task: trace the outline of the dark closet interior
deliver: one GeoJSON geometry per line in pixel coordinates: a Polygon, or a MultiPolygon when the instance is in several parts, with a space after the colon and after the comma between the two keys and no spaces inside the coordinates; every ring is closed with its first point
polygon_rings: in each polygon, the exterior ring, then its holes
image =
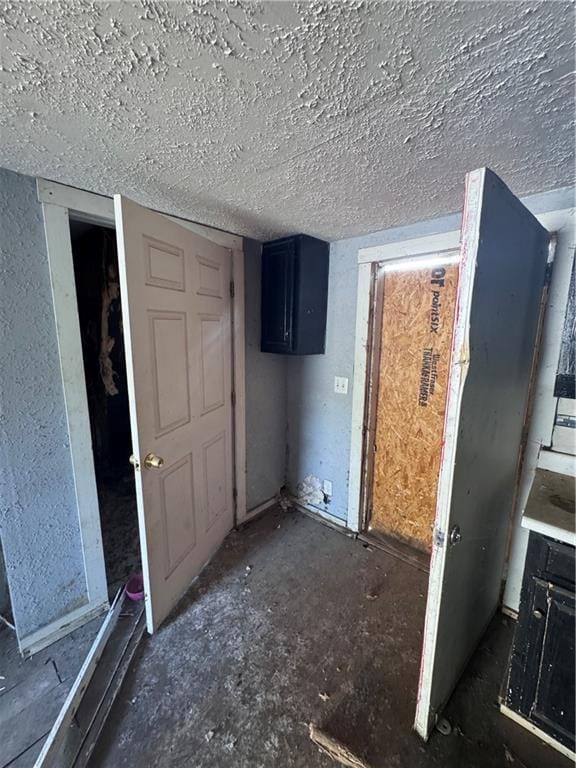
{"type": "Polygon", "coordinates": [[[71,221],[71,233],[74,269],[93,452],[109,593],[113,595],[132,575],[140,570],[140,552],[134,478],[129,459],[132,450],[122,317],[115,230],[82,222],[71,221]]]}

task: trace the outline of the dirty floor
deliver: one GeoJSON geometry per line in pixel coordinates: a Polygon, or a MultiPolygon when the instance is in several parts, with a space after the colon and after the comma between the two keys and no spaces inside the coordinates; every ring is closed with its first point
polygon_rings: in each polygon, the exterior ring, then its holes
{"type": "Polygon", "coordinates": [[[132,471],[128,476],[121,478],[98,480],[98,492],[109,599],[113,599],[119,589],[125,585],[131,575],[141,570],[141,563],[134,474],[132,471]]]}
{"type": "Polygon", "coordinates": [[[19,653],[15,633],[7,628],[0,629],[0,768],[31,768],[47,736],[96,636],[104,617],[100,617],[79,628],[29,659],[23,659],[19,653]]]}
{"type": "Polygon", "coordinates": [[[566,768],[571,763],[499,713],[497,701],[514,623],[499,614],[489,629],[446,711],[453,730],[447,737],[436,732],[425,746],[412,731],[427,580],[427,575],[379,550],[368,547],[296,512],[274,510],[237,533],[232,533],[159,634],[144,639],[114,706],[90,767],[156,766],[164,768],[325,768],[336,765],[308,739],[308,723],[315,723],[362,756],[372,768],[543,768],[566,768]]]}

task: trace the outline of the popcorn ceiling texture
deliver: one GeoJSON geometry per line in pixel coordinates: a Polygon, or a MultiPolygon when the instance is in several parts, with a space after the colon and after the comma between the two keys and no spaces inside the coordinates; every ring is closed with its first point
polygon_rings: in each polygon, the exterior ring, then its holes
{"type": "Polygon", "coordinates": [[[464,173],[477,166],[490,165],[519,194],[570,184],[573,164],[573,5],[565,2],[265,2],[83,2],[5,0],[0,6],[0,86],[2,90],[0,165],[106,194],[120,192],[155,208],[262,239],[300,230],[333,240],[415,221],[460,208],[464,173]]]}

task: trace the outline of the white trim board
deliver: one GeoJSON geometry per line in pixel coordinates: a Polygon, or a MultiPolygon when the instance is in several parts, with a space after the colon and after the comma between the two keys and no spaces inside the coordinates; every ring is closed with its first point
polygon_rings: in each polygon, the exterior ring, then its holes
{"type": "Polygon", "coordinates": [[[120,590],[117,594],[107,616],[99,630],[95,639],[70,690],[66,699],[34,765],[34,768],[51,768],[54,764],[59,750],[64,740],[67,728],[70,726],[100,659],[105,649],[108,640],[116,624],[124,603],[124,591],[120,590]]]}
{"type": "Polygon", "coordinates": [[[232,280],[234,288],[232,300],[232,339],[233,343],[232,382],[234,394],[233,405],[234,433],[234,478],[235,500],[235,519],[236,525],[247,518],[246,463],[246,386],[245,363],[245,289],[244,256],[242,248],[231,250],[232,260],[232,280]]]}
{"type": "Polygon", "coordinates": [[[573,514],[566,512],[558,515],[558,520],[552,521],[535,517],[524,514],[521,521],[522,527],[530,531],[537,532],[548,537],[565,543],[576,548],[576,532],[568,526],[573,525],[573,514]]]}
{"type": "Polygon", "coordinates": [[[363,513],[361,499],[362,489],[363,455],[365,436],[365,429],[369,426],[365,423],[366,407],[369,337],[371,321],[371,294],[376,273],[373,269],[374,264],[411,259],[418,259],[433,255],[441,254],[459,249],[460,231],[454,230],[439,235],[435,235],[360,249],[358,253],[358,272],[354,370],[352,390],[352,413],[347,526],[350,530],[357,532],[361,530],[363,513]]]}
{"type": "Polygon", "coordinates": [[[352,395],[352,415],[349,481],[348,492],[348,504],[347,527],[356,532],[360,530],[362,516],[360,506],[362,483],[362,473],[364,434],[365,408],[368,364],[368,344],[370,321],[371,290],[373,277],[371,263],[361,263],[358,268],[356,331],[354,368],[352,395]]]}
{"type": "MultiPolygon", "coordinates": [[[[115,226],[113,197],[89,192],[58,183],[39,178],[37,178],[37,193],[39,202],[55,205],[66,208],[74,212],[73,218],[102,224],[106,226],[115,226]]],[[[231,249],[243,250],[243,237],[220,230],[159,211],[154,211],[160,213],[174,222],[218,244],[231,249]]]]}
{"type": "Polygon", "coordinates": [[[346,521],[327,512],[318,507],[309,503],[305,503],[295,497],[289,496],[289,500],[292,506],[298,509],[303,513],[319,522],[342,532],[351,535],[356,533],[347,529],[346,521]]]}
{"type": "Polygon", "coordinates": [[[108,595],[106,579],[100,565],[103,561],[103,552],[98,500],[89,416],[74,273],[68,210],[57,206],[42,204],[44,222],[61,372],[77,506],[84,561],[85,576],[89,603],[95,605],[108,604],[108,595]]]}
{"type": "Polygon", "coordinates": [[[549,450],[541,450],[538,457],[537,464],[538,468],[545,469],[554,472],[571,476],[576,477],[576,457],[572,455],[549,450]]]}
{"type": "Polygon", "coordinates": [[[274,506],[279,504],[279,495],[275,495],[261,504],[257,505],[246,512],[244,519],[240,522],[247,522],[257,517],[266,511],[274,506]]]}
{"type": "MultiPolygon", "coordinates": [[[[116,228],[113,199],[37,178],[37,194],[43,210],[50,273],[71,453],[82,542],[89,604],[99,611],[108,606],[107,586],[101,566],[103,562],[100,520],[89,420],[88,404],[78,314],[69,219],[81,220],[99,225],[116,228]]],[[[236,522],[242,522],[246,516],[245,379],[245,342],[244,265],[243,238],[169,215],[170,220],[217,244],[230,249],[234,284],[232,349],[235,402],[233,409],[235,486],[236,490],[236,522]]],[[[52,640],[47,637],[42,648],[67,633],[63,631],[52,640]]],[[[66,617],[54,627],[70,626],[66,617]]],[[[68,631],[80,625],[81,621],[68,631]]]]}
{"type": "Polygon", "coordinates": [[[398,260],[441,253],[448,250],[458,249],[460,244],[460,230],[452,230],[447,232],[428,236],[363,248],[358,251],[358,264],[398,260]]]}
{"type": "Polygon", "coordinates": [[[27,658],[37,653],[81,626],[96,618],[107,611],[109,607],[107,595],[105,601],[98,603],[91,602],[80,607],[29,635],[19,640],[19,649],[23,657],[27,658]]]}
{"type": "Polygon", "coordinates": [[[576,762],[576,754],[567,747],[561,744],[539,728],[505,705],[501,703],[500,708],[501,713],[515,722],[519,725],[527,730],[544,742],[571,760],[576,762]]]}

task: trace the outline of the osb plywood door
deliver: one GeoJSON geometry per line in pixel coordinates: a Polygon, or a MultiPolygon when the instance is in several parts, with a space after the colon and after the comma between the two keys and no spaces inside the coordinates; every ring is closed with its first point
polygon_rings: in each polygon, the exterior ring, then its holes
{"type": "Polygon", "coordinates": [[[431,546],[441,452],[459,265],[440,261],[425,268],[399,270],[398,265],[384,270],[384,277],[380,343],[380,360],[375,432],[375,446],[370,530],[392,535],[421,549],[428,550],[431,546]]]}

